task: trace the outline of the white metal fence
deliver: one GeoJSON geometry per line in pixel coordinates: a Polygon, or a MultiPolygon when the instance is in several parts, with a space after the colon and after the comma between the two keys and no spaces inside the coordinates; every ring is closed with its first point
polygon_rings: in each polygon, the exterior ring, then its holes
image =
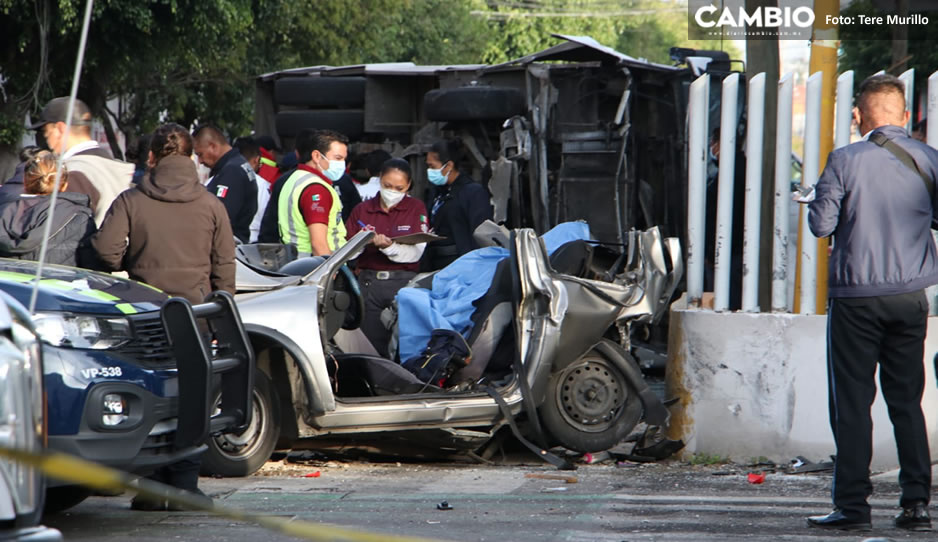
{"type": "MultiPolygon", "coordinates": [[[[786,73],[778,82],[778,104],[776,113],[775,190],[771,196],[762,194],[762,181],[766,75],[761,72],[749,79],[747,92],[746,165],[745,177],[744,224],[733,224],[733,215],[736,155],[736,129],[721,129],[717,187],[714,269],[714,310],[725,311],[729,306],[731,282],[730,277],[733,228],[743,228],[742,311],[758,312],[761,203],[763,197],[774,197],[771,298],[771,310],[785,312],[793,310],[788,288],[790,276],[794,271],[789,264],[790,235],[798,233],[790,224],[792,167],[793,76],[786,73]]],[[[706,217],[710,74],[703,74],[691,84],[688,115],[688,178],[687,295],[692,306],[699,306],[703,295],[706,217]]],[[[820,168],[820,134],[822,82],[820,71],[808,77],[806,88],[804,151],[801,185],[809,188],[817,182],[820,168]]],[[[800,260],[800,314],[816,314],[816,282],[827,277],[816,277],[817,241],[807,227],[805,211],[797,255],[800,260]]],[[[849,144],[851,138],[854,74],[850,70],[837,78],[834,130],[834,149],[849,144]]],[[[733,73],[722,81],[721,126],[736,126],[738,111],[739,74],[733,73]]],[[[933,119],[927,130],[927,143],[938,149],[938,70],[928,78],[927,117],[933,119]]],[[[909,69],[899,77],[905,85],[907,109],[912,110],[914,95],[914,70],[909,69]]],[[[906,128],[911,131],[911,119],[906,128]]]]}

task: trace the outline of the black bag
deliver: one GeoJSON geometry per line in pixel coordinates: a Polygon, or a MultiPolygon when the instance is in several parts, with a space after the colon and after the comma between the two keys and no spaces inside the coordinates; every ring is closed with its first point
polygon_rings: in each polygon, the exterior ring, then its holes
{"type": "Polygon", "coordinates": [[[401,365],[422,381],[440,387],[445,387],[446,382],[456,371],[469,365],[471,358],[471,349],[462,335],[455,331],[446,329],[436,329],[432,332],[426,348],[420,355],[407,360],[401,365]]]}

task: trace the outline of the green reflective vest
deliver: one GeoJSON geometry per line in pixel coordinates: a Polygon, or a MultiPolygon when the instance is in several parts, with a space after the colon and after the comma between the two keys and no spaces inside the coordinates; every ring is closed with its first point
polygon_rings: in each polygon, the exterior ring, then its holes
{"type": "Polygon", "coordinates": [[[312,253],[312,246],[308,228],[299,207],[299,199],[305,188],[312,184],[317,183],[326,188],[332,197],[332,205],[329,213],[327,225],[327,242],[332,253],[346,243],[346,230],[341,215],[342,205],[338,194],[331,185],[312,173],[298,169],[286,181],[279,195],[278,204],[278,225],[282,242],[296,244],[299,253],[312,253]]]}

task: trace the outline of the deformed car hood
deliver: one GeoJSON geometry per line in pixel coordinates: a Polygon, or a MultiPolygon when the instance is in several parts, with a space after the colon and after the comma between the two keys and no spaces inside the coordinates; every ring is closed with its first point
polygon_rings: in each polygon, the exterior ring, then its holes
{"type": "MultiPolygon", "coordinates": [[[[36,311],[60,311],[95,314],[128,314],[158,310],[169,296],[156,288],[134,281],[85,269],[54,265],[44,265],[36,303],[36,311]]],[[[29,304],[35,274],[38,262],[0,258],[0,288],[25,306],[29,304]]]]}

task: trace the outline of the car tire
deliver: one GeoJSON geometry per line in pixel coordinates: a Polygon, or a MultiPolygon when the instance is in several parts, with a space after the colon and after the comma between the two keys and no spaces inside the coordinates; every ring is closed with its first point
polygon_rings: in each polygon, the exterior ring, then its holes
{"type": "Polygon", "coordinates": [[[522,94],[517,88],[473,86],[432,90],[424,95],[424,110],[427,120],[447,122],[454,121],[495,120],[501,121],[524,112],[524,99],[522,94]]]}
{"type": "MultiPolygon", "coordinates": [[[[262,371],[256,371],[253,395],[253,413],[252,420],[247,429],[239,434],[227,433],[209,437],[207,441],[208,449],[203,455],[201,471],[204,476],[240,477],[249,476],[261,468],[268,459],[276,446],[279,437],[281,421],[280,401],[270,380],[262,371]]],[[[216,404],[220,397],[220,391],[216,396],[216,404]]]]}
{"type": "Polygon", "coordinates": [[[546,430],[557,444],[581,453],[602,451],[614,447],[628,435],[641,419],[642,407],[639,396],[629,383],[623,371],[616,364],[626,360],[613,360],[597,350],[592,350],[573,363],[553,374],[549,381],[545,401],[538,409],[546,430]]]}
{"type": "Polygon", "coordinates": [[[278,134],[282,137],[294,137],[304,130],[309,129],[326,129],[338,132],[351,139],[356,139],[364,133],[364,112],[360,109],[348,109],[346,110],[301,110],[281,111],[276,114],[275,123],[278,134]]]}
{"type": "Polygon", "coordinates": [[[274,102],[279,105],[300,106],[314,108],[347,107],[362,107],[365,102],[365,89],[366,81],[364,77],[307,77],[287,77],[279,79],[274,82],[274,102]]]}
{"type": "Polygon", "coordinates": [[[93,490],[84,486],[74,485],[67,485],[47,488],[45,495],[45,504],[43,511],[45,515],[49,515],[58,513],[73,507],[81,503],[93,494],[93,490]]]}

